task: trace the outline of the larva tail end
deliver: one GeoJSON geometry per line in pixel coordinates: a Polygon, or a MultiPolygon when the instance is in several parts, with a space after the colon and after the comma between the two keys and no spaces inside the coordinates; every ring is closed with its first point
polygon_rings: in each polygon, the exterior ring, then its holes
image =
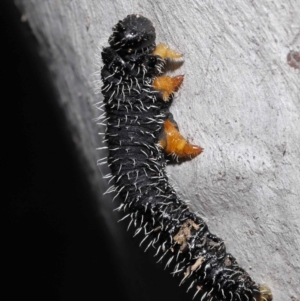
{"type": "Polygon", "coordinates": [[[255,297],[257,301],[272,301],[273,299],[273,297],[270,288],[268,286],[261,284],[259,286],[259,290],[256,295],[255,297]]]}

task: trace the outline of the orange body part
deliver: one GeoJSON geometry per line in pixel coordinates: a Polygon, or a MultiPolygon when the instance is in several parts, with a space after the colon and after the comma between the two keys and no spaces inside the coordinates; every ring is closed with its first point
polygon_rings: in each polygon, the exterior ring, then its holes
{"type": "Polygon", "coordinates": [[[174,50],[170,49],[168,46],[163,43],[158,43],[160,44],[157,44],[153,52],[152,53],[153,55],[157,55],[164,59],[167,57],[173,59],[179,58],[182,57],[182,54],[179,53],[174,50]]]}
{"type": "Polygon", "coordinates": [[[164,129],[163,136],[159,141],[159,145],[162,146],[167,154],[174,154],[178,156],[179,158],[190,157],[194,157],[198,155],[202,152],[203,149],[199,146],[190,144],[179,132],[175,124],[173,123],[168,119],[167,118],[164,122],[164,129]]]}
{"type": "Polygon", "coordinates": [[[182,75],[180,75],[172,77],[164,75],[162,76],[156,77],[153,81],[152,86],[156,89],[162,92],[163,99],[166,100],[167,100],[170,94],[172,93],[179,87],[183,80],[184,76],[182,75]]]}
{"type": "MultiPolygon", "coordinates": [[[[175,155],[180,158],[189,157],[194,157],[200,154],[203,149],[199,146],[190,144],[179,132],[176,124],[168,119],[164,120],[164,128],[162,136],[158,143],[164,150],[167,154],[171,154],[175,155]]],[[[180,75],[172,77],[164,75],[156,77],[153,81],[152,85],[155,89],[160,90],[162,94],[163,100],[168,100],[169,96],[179,87],[183,80],[184,76],[180,75]]],[[[155,46],[155,50],[151,54],[159,56],[163,59],[167,58],[174,59],[180,58],[182,55],[174,50],[170,49],[166,44],[161,43],[155,46]]]]}

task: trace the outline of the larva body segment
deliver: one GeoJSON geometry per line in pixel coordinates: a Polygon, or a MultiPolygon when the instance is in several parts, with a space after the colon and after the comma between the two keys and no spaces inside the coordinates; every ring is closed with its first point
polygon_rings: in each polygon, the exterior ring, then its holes
{"type": "MultiPolygon", "coordinates": [[[[102,91],[107,115],[107,127],[106,138],[108,142],[109,154],[108,162],[115,184],[115,190],[124,202],[120,208],[131,218],[137,228],[137,232],[143,231],[149,244],[156,247],[161,257],[176,261],[174,273],[182,276],[182,282],[190,281],[189,289],[194,289],[196,294],[201,300],[218,301],[222,300],[231,301],[271,301],[272,297],[270,290],[264,286],[260,286],[253,281],[247,272],[238,265],[234,257],[226,252],[224,242],[216,236],[210,233],[206,224],[199,216],[191,212],[187,204],[177,196],[169,181],[165,170],[166,166],[165,154],[163,150],[168,143],[162,139],[166,134],[166,123],[169,119],[173,125],[169,106],[173,97],[173,92],[166,98],[164,92],[157,89],[157,84],[153,84],[162,74],[165,53],[173,58],[180,57],[177,53],[167,49],[162,43],[156,48],[155,41],[155,29],[149,20],[140,15],[130,15],[113,27],[113,33],[109,40],[110,46],[103,49],[102,54],[104,65],[101,71],[101,75],[103,83],[102,91]]],[[[194,156],[200,153],[202,149],[196,146],[190,145],[195,148],[195,153],[183,153],[182,155],[194,156]]],[[[176,90],[175,85],[169,92],[176,90]]],[[[159,82],[160,88],[164,85],[159,82]]]]}

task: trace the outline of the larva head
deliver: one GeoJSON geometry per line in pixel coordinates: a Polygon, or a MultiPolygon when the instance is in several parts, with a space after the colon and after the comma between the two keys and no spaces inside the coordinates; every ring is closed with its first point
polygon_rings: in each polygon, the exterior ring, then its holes
{"type": "Polygon", "coordinates": [[[150,20],[140,15],[136,14],[132,14],[127,16],[124,20],[118,22],[113,29],[113,33],[109,39],[109,43],[112,48],[117,49],[124,50],[130,53],[131,52],[145,48],[154,44],[156,36],[154,27],[150,20]]]}

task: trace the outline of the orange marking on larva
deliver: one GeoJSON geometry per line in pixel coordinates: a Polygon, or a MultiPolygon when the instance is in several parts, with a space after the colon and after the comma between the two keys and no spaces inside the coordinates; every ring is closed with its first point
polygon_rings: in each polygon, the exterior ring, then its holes
{"type": "Polygon", "coordinates": [[[201,266],[204,261],[204,257],[205,258],[203,255],[202,257],[200,257],[195,261],[193,265],[189,266],[191,267],[191,271],[195,271],[197,268],[201,266]]]}
{"type": "Polygon", "coordinates": [[[170,94],[172,93],[179,87],[183,80],[184,76],[185,75],[180,75],[172,77],[164,75],[162,76],[156,77],[153,81],[152,86],[156,89],[161,91],[164,100],[167,100],[170,94]]]}
{"type": "Polygon", "coordinates": [[[164,59],[167,57],[173,59],[179,58],[182,57],[182,54],[179,53],[174,50],[170,49],[167,45],[163,43],[158,43],[160,44],[157,44],[153,52],[152,53],[153,55],[157,55],[164,59]]]}
{"type": "Polygon", "coordinates": [[[184,139],[177,129],[175,124],[173,123],[168,119],[167,118],[164,122],[164,128],[163,137],[159,141],[160,146],[162,146],[167,154],[175,154],[180,158],[186,157],[191,156],[189,157],[194,157],[198,155],[202,152],[203,149],[199,146],[190,144],[186,139],[184,139]]]}

